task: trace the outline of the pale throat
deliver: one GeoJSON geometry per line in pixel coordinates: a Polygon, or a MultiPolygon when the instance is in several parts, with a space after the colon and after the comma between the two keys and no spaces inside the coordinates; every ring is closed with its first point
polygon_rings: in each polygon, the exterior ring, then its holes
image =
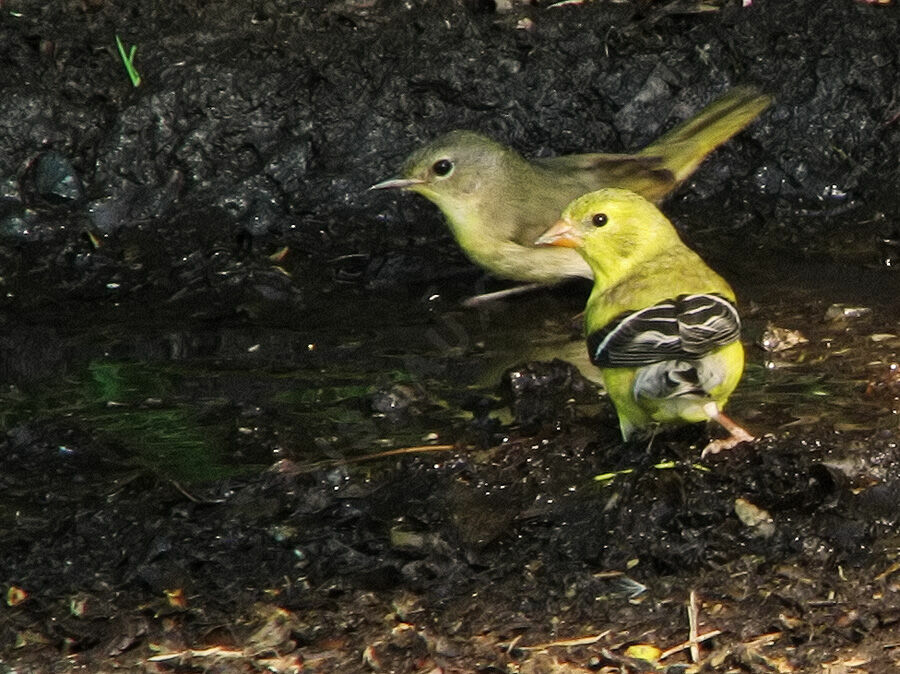
{"type": "Polygon", "coordinates": [[[605,287],[609,287],[617,283],[634,270],[636,266],[641,264],[643,258],[649,257],[640,250],[630,245],[611,245],[593,253],[589,262],[595,278],[595,284],[605,287]]]}
{"type": "Polygon", "coordinates": [[[437,205],[443,214],[449,227],[460,244],[465,248],[476,246],[481,242],[489,241],[491,237],[481,223],[481,215],[476,203],[466,203],[459,199],[449,198],[432,193],[423,194],[437,205]]]}

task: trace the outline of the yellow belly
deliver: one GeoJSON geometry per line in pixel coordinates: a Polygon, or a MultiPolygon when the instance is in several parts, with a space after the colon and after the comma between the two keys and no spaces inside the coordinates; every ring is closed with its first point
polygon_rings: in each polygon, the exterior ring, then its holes
{"type": "Polygon", "coordinates": [[[710,402],[715,402],[718,408],[722,409],[739,382],[744,369],[744,352],[741,342],[734,342],[707,354],[697,363],[703,368],[719,375],[715,384],[703,393],[664,397],[649,397],[636,394],[635,383],[639,370],[635,368],[608,368],[602,370],[603,383],[616,409],[623,435],[626,440],[635,432],[657,423],[670,424],[696,423],[709,420],[709,415],[702,409],[710,402]]]}

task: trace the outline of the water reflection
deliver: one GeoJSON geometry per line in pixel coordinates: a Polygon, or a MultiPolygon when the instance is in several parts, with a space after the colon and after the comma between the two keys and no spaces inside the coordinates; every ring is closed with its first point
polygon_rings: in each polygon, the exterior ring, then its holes
{"type": "MultiPolygon", "coordinates": [[[[160,325],[91,318],[68,326],[64,335],[52,327],[9,328],[0,350],[8,385],[2,396],[2,428],[8,435],[19,429],[74,429],[92,442],[65,451],[100,452],[121,470],[146,469],[185,483],[212,480],[259,469],[285,457],[300,463],[363,455],[399,447],[454,442],[465,437],[473,416],[492,415],[498,425],[509,421],[508,412],[493,404],[501,372],[519,362],[563,357],[586,362],[575,319],[586,292],[582,285],[529,294],[474,311],[461,309],[455,297],[445,299],[430,290],[411,298],[331,297],[319,311],[287,319],[279,326],[174,322],[160,325]]],[[[742,301],[749,358],[745,377],[729,405],[732,415],[747,422],[756,433],[895,431],[898,393],[897,277],[889,272],[810,264],[767,271],[732,260],[730,276],[742,301]],[[764,336],[772,327],[803,337],[789,347],[774,349],[764,336]]]]}

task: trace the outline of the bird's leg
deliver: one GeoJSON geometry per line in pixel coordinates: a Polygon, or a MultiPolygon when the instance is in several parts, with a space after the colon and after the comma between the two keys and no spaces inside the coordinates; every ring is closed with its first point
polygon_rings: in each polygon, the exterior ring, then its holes
{"type": "Polygon", "coordinates": [[[488,293],[479,294],[468,298],[462,302],[462,306],[469,308],[475,308],[487,303],[535,290],[546,286],[545,284],[535,283],[520,285],[505,289],[488,293]]]}
{"type": "Polygon", "coordinates": [[[743,442],[752,442],[755,438],[751,434],[732,420],[719,410],[715,402],[711,402],[704,406],[704,410],[710,418],[720,424],[730,434],[728,438],[713,440],[704,448],[701,454],[701,458],[705,458],[708,454],[715,454],[730,449],[743,442]]]}

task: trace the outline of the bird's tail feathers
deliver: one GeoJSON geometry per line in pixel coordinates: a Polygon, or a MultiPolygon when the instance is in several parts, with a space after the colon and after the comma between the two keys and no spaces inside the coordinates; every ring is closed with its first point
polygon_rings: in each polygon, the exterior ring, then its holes
{"type": "Polygon", "coordinates": [[[708,393],[701,381],[701,375],[698,371],[698,363],[682,360],[667,360],[637,369],[633,389],[633,395],[636,400],[643,398],[660,400],[691,396],[696,397],[706,397],[708,393]]]}
{"type": "Polygon", "coordinates": [[[742,130],[773,102],[773,98],[752,86],[744,85],[734,88],[712,102],[693,117],[677,126],[639,152],[641,156],[661,156],[664,165],[675,177],[676,183],[680,183],[692,173],[708,154],[742,130]]]}

